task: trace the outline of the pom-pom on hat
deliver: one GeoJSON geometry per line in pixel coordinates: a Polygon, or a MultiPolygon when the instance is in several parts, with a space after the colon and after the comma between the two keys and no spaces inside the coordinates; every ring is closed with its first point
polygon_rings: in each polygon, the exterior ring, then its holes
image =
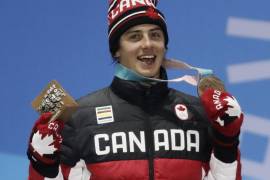
{"type": "Polygon", "coordinates": [[[132,27],[137,25],[144,24],[154,24],[159,26],[164,33],[165,41],[165,45],[167,48],[168,40],[168,36],[166,24],[164,15],[159,11],[156,7],[158,0],[109,0],[108,19],[109,27],[108,31],[110,51],[113,57],[118,48],[119,44],[119,40],[122,34],[132,27]]]}

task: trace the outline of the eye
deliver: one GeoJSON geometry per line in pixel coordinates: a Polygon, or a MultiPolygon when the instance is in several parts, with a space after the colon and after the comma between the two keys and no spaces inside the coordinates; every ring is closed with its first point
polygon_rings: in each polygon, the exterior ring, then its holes
{"type": "Polygon", "coordinates": [[[162,31],[159,30],[151,32],[151,38],[155,40],[159,40],[163,38],[163,34],[162,31]]]}
{"type": "Polygon", "coordinates": [[[128,38],[129,40],[136,41],[140,40],[142,37],[143,36],[139,33],[133,33],[129,35],[128,38]]]}

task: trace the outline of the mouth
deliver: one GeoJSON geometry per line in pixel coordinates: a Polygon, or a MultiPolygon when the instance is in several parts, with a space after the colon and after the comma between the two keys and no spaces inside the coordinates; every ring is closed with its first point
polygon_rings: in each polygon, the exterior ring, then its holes
{"type": "Polygon", "coordinates": [[[142,55],[143,56],[139,56],[137,59],[141,62],[147,65],[151,65],[155,63],[156,57],[155,55],[142,55]]]}

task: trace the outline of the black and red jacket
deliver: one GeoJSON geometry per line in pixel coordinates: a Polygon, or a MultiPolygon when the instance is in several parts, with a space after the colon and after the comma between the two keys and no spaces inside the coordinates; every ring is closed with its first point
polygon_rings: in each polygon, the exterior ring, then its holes
{"type": "MultiPolygon", "coordinates": [[[[90,94],[78,100],[80,107],[66,125],[62,134],[64,140],[61,149],[61,169],[56,179],[126,180],[197,180],[204,179],[211,180],[224,178],[225,179],[241,179],[239,169],[240,164],[236,161],[232,163],[224,163],[218,160],[212,153],[213,149],[211,137],[211,128],[199,99],[167,87],[167,83],[160,82],[146,83],[123,80],[115,77],[111,85],[108,87],[90,94]]],[[[30,174],[29,179],[46,179],[44,175],[38,174],[34,168],[30,164],[30,174]]]]}

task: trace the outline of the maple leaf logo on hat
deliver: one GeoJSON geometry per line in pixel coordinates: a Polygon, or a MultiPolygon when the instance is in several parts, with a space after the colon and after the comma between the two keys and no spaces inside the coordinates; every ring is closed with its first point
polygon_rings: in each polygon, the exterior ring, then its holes
{"type": "Polygon", "coordinates": [[[146,13],[147,16],[153,19],[159,19],[160,18],[157,12],[153,7],[149,7],[146,13]]]}

